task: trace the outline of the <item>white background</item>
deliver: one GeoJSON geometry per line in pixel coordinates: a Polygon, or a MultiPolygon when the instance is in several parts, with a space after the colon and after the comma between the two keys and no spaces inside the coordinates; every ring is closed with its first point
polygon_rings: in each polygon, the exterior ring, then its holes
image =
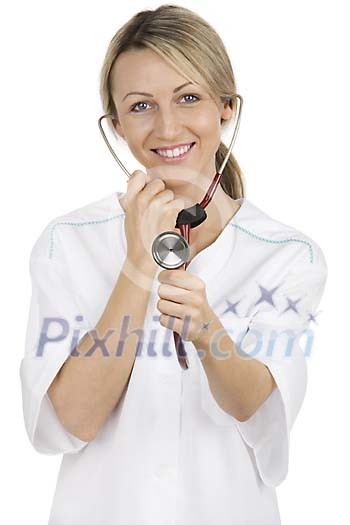
{"type": "MultiPolygon", "coordinates": [[[[346,331],[348,327],[349,203],[348,199],[350,94],[349,69],[349,19],[346,1],[278,0],[252,1],[242,0],[227,2],[217,0],[212,3],[185,1],[178,3],[202,15],[220,34],[231,58],[239,92],[244,98],[242,118],[234,153],[244,173],[248,199],[276,219],[293,226],[313,238],[323,249],[329,268],[327,287],[320,306],[314,351],[308,363],[309,378],[307,395],[292,432],[289,475],[277,490],[283,525],[349,522],[348,496],[349,444],[348,406],[349,346],[346,331]]],[[[47,223],[54,218],[118,190],[126,191],[126,178],[108,151],[98,131],[97,120],[103,111],[99,98],[99,73],[109,41],[120,26],[139,10],[158,7],[161,2],[73,1],[47,2],[35,0],[28,2],[14,0],[2,8],[0,33],[1,63],[1,172],[2,284],[2,352],[1,381],[2,503],[0,509],[0,522],[9,524],[43,525],[47,523],[61,457],[40,455],[30,446],[23,423],[19,375],[30,299],[29,256],[33,243],[47,223]]],[[[134,158],[126,161],[130,172],[138,168],[134,158]]]]}

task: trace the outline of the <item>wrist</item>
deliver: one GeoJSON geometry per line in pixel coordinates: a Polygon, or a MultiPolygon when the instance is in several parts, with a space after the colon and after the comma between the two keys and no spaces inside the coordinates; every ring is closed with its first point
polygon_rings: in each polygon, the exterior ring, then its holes
{"type": "Polygon", "coordinates": [[[136,258],[129,255],[127,255],[124,261],[122,271],[127,277],[130,280],[140,287],[150,289],[153,283],[156,274],[159,267],[155,261],[146,256],[136,258]]]}
{"type": "Polygon", "coordinates": [[[193,343],[197,350],[204,350],[207,355],[211,350],[211,346],[223,329],[223,326],[218,318],[214,312],[210,309],[210,314],[206,316],[206,321],[202,323],[204,324],[197,338],[193,342],[193,343]]]}

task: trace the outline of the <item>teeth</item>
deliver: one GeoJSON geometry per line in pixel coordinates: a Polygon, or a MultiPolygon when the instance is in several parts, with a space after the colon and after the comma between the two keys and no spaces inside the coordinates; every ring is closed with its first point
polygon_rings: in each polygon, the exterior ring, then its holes
{"type": "Polygon", "coordinates": [[[189,145],[184,147],[178,148],[173,149],[175,150],[156,150],[157,153],[162,156],[169,157],[174,158],[172,157],[177,157],[183,154],[189,150],[191,146],[192,145],[189,145]]]}

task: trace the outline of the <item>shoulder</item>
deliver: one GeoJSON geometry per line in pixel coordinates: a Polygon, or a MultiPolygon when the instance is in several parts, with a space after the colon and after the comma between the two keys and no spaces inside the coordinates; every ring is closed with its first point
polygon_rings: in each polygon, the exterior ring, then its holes
{"type": "Polygon", "coordinates": [[[70,231],[74,230],[74,234],[80,231],[85,231],[93,229],[97,225],[105,223],[120,218],[125,215],[124,211],[119,202],[118,196],[122,194],[120,190],[75,209],[53,218],[47,222],[35,240],[30,256],[31,260],[39,257],[51,259],[55,238],[65,236],[69,237],[70,231]]]}
{"type": "MultiPolygon", "coordinates": [[[[283,222],[267,213],[251,202],[244,198],[241,213],[237,213],[237,220],[233,222],[237,230],[237,244],[240,255],[235,264],[235,269],[240,270],[240,274],[249,282],[256,293],[256,284],[262,285],[265,290],[273,290],[275,298],[282,302],[288,297],[303,298],[303,306],[311,312],[316,309],[324,290],[328,275],[328,268],[325,255],[319,244],[310,236],[301,230],[283,222]]],[[[263,303],[264,308],[268,308],[268,303],[263,303]]],[[[262,304],[258,304],[261,313],[262,304]]]]}
{"type": "Polygon", "coordinates": [[[313,265],[321,264],[326,266],[325,256],[319,244],[310,236],[303,231],[281,221],[277,218],[272,216],[249,200],[245,198],[242,199],[241,208],[233,224],[241,235],[241,239],[252,245],[252,249],[264,253],[278,254],[281,260],[286,257],[313,265]]]}

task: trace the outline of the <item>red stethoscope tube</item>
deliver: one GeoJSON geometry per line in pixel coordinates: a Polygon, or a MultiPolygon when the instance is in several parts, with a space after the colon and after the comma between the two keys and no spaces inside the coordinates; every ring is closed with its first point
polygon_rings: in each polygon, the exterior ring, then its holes
{"type": "MultiPolygon", "coordinates": [[[[197,204],[197,211],[202,213],[196,218],[186,216],[186,209],[179,213],[177,224],[180,230],[182,236],[189,245],[190,243],[190,232],[191,228],[195,227],[205,220],[206,216],[204,209],[210,202],[221,179],[222,173],[231,153],[239,127],[242,107],[243,103],[243,97],[238,94],[231,94],[229,98],[237,97],[239,101],[239,105],[234,132],[225,158],[220,168],[214,177],[212,182],[201,203],[197,204]],[[179,221],[181,214],[185,219],[179,221]]],[[[105,118],[110,118],[113,120],[118,120],[115,114],[104,114],[98,120],[98,125],[103,138],[112,155],[129,179],[131,175],[115,153],[106,136],[102,127],[101,121],[105,118]]],[[[174,341],[179,363],[182,369],[187,370],[189,367],[187,356],[181,336],[174,331],[174,341]]],[[[182,266],[186,271],[189,262],[185,262],[182,266]]]]}
{"type": "MultiPolygon", "coordinates": [[[[187,356],[181,336],[176,332],[174,332],[174,341],[178,359],[181,368],[185,370],[189,368],[187,356]]],[[[222,175],[221,173],[217,172],[210,186],[203,199],[198,205],[204,210],[206,206],[210,203],[218,185],[221,179],[222,175]]],[[[181,234],[190,246],[190,238],[191,224],[180,224],[179,226],[181,234]]],[[[186,262],[183,266],[185,271],[189,263],[190,262],[186,262]]]]}

